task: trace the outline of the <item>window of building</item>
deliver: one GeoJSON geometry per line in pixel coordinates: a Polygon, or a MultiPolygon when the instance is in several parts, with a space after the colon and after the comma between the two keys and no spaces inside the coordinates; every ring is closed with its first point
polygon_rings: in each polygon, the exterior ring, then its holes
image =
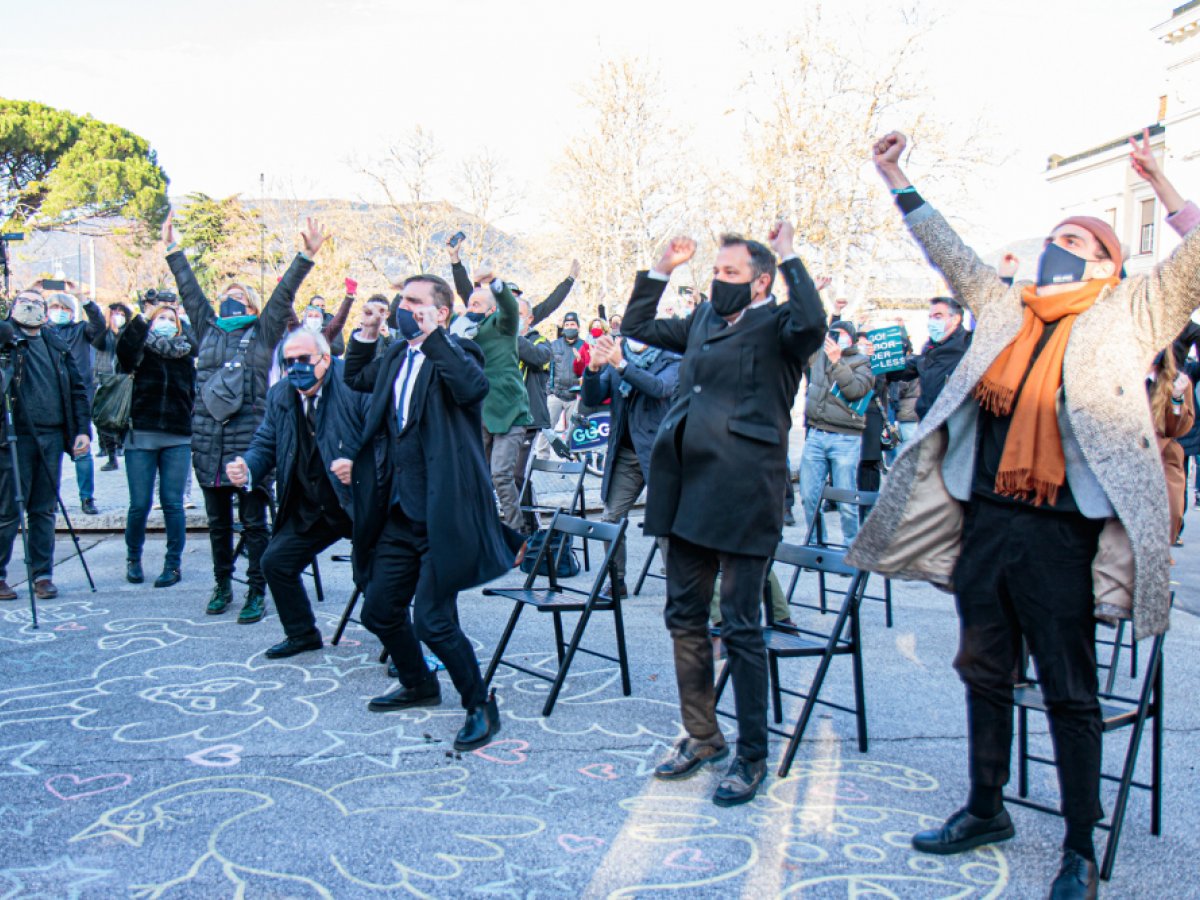
{"type": "Polygon", "coordinates": [[[1140,209],[1139,254],[1149,254],[1154,252],[1155,199],[1141,200],[1140,209]]]}

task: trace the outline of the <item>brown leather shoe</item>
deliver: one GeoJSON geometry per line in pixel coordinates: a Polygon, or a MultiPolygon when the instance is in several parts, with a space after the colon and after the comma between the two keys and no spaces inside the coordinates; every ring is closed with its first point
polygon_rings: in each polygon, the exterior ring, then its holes
{"type": "Polygon", "coordinates": [[[58,589],[49,578],[46,578],[35,581],[34,588],[35,597],[42,600],[53,599],[58,596],[58,589]]]}
{"type": "Polygon", "coordinates": [[[17,594],[5,580],[0,580],[0,601],[11,601],[17,599],[17,594]]]}
{"type": "Polygon", "coordinates": [[[705,740],[696,739],[689,736],[677,742],[670,755],[654,769],[655,777],[664,780],[682,779],[694,774],[705,762],[716,762],[727,757],[729,750],[723,735],[719,731],[713,736],[705,740]]]}

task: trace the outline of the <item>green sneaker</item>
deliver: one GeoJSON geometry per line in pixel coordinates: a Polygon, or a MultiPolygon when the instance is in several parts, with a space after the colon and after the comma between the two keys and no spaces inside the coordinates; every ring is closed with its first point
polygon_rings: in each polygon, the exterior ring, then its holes
{"type": "Polygon", "coordinates": [[[231,582],[227,581],[217,582],[206,609],[207,615],[218,615],[224,612],[233,600],[231,582]]]}
{"type": "Polygon", "coordinates": [[[260,621],[265,615],[265,593],[260,589],[251,587],[247,594],[245,604],[239,614],[237,620],[238,624],[250,624],[260,621]]]}

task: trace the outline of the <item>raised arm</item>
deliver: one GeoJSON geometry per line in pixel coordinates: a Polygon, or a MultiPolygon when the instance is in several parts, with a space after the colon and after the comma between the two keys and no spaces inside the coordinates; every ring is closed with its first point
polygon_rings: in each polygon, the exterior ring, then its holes
{"type": "Polygon", "coordinates": [[[514,337],[518,335],[520,328],[519,306],[515,296],[511,292],[506,282],[498,278],[494,278],[490,283],[490,287],[496,299],[497,307],[497,330],[502,334],[514,337]]]}
{"type": "Polygon", "coordinates": [[[93,301],[89,299],[82,302],[82,308],[87,321],[84,330],[85,339],[94,346],[98,337],[103,335],[108,327],[100,307],[93,301]]]}
{"type": "Polygon", "coordinates": [[[173,210],[164,223],[162,231],[162,238],[165,245],[166,260],[175,280],[180,300],[186,311],[198,343],[203,341],[209,329],[215,323],[216,315],[196,279],[184,252],[178,248],[175,232],[173,226],[173,210]]]}
{"type": "Polygon", "coordinates": [[[359,331],[351,337],[345,358],[345,362],[343,379],[347,386],[356,391],[369,394],[373,392],[381,368],[388,355],[387,353],[381,358],[377,356],[376,349],[379,327],[377,321],[369,334],[366,322],[359,331]]]}
{"type": "Polygon", "coordinates": [[[780,271],[787,286],[788,298],[778,322],[780,344],[788,353],[803,363],[820,347],[827,330],[824,309],[817,286],[794,251],[794,227],[788,221],[779,221],[769,235],[769,245],[781,258],[780,271]]]}
{"type": "Polygon", "coordinates": [[[461,244],[452,247],[448,239],[446,244],[447,254],[451,263],[452,278],[456,292],[465,304],[469,301],[469,297],[473,290],[473,284],[468,271],[461,261],[461,244]]]}
{"type": "MultiPolygon", "coordinates": [[[[460,406],[470,406],[482,403],[489,389],[489,383],[483,371],[483,353],[474,342],[465,340],[460,343],[449,336],[443,328],[434,328],[423,341],[422,348],[428,362],[433,364],[454,402],[460,406]]],[[[424,328],[421,317],[417,321],[424,328]]]]}
{"type": "Polygon", "coordinates": [[[304,279],[312,268],[314,258],[330,234],[313,218],[307,218],[306,227],[301,233],[303,248],[297,255],[282,278],[277,284],[259,318],[260,339],[268,346],[274,348],[285,335],[289,318],[294,316],[294,304],[296,295],[304,279]]]}
{"type": "Polygon", "coordinates": [[[696,243],[690,238],[682,236],[672,239],[665,248],[658,264],[650,272],[639,272],[622,321],[622,333],[642,342],[682,354],[686,351],[688,335],[694,312],[685,319],[656,319],[657,306],[675,268],[689,261],[695,253],[696,243]]]}
{"type": "Polygon", "coordinates": [[[531,309],[532,317],[531,327],[535,327],[554,313],[564,302],[577,280],[580,270],[580,264],[578,260],[572,260],[571,268],[568,275],[551,293],[546,299],[531,309]]]}
{"type": "Polygon", "coordinates": [[[323,334],[327,341],[332,343],[334,339],[340,336],[344,328],[356,298],[357,283],[347,277],[346,281],[347,293],[339,307],[323,330],[323,334]]]}
{"type": "Polygon", "coordinates": [[[957,297],[978,318],[989,304],[1003,298],[1012,288],[1000,281],[997,271],[983,263],[972,249],[964,244],[948,222],[920,196],[900,167],[899,160],[908,140],[899,132],[891,132],[876,142],[873,148],[873,160],[879,174],[891,191],[909,229],[929,261],[944,277],[957,297]]]}
{"type": "Polygon", "coordinates": [[[134,316],[127,324],[117,338],[115,350],[119,368],[122,372],[131,373],[137,368],[149,330],[149,321],[140,314],[134,316]]]}

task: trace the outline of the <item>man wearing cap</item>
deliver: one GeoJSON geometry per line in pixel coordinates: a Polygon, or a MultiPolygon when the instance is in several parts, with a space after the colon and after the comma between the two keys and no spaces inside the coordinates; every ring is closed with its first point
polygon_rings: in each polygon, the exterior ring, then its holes
{"type": "MultiPolygon", "coordinates": [[[[1153,357],[1179,333],[1200,301],[1200,231],[1192,231],[1169,257],[1146,274],[1120,279],[1123,251],[1108,223],[1085,215],[1066,218],[1048,233],[1035,281],[1005,285],[918,193],[898,166],[907,139],[893,132],[874,144],[874,161],[920,247],[978,322],[972,344],[892,469],[878,502],[847,557],[849,564],[893,577],[929,581],[955,592],[961,626],[956,668],[967,687],[970,791],[966,805],[939,827],[912,836],[916,850],[948,855],[1012,837],[1015,830],[1001,798],[1009,776],[1014,676],[1022,637],[1032,653],[1049,717],[1066,828],[1061,867],[1050,891],[1051,898],[1096,897],[1097,873],[1091,832],[1103,815],[1099,796],[1102,720],[1097,696],[1096,621],[1132,618],[1137,638],[1164,633],[1169,617],[1168,508],[1164,475],[1142,383],[1153,357]]],[[[1134,171],[1148,181],[1173,220],[1191,210],[1163,175],[1147,143],[1131,153],[1134,171]]]]}
{"type": "MultiPolygon", "coordinates": [[[[69,350],[87,392],[89,410],[95,393],[92,344],[107,330],[104,314],[94,300],[86,299],[82,306],[86,321],[77,321],[80,304],[74,295],[64,292],[51,292],[46,295],[48,320],[47,327],[69,350]]],[[[84,455],[74,455],[74,462],[81,509],[86,514],[95,515],[99,512],[94,499],[94,462],[90,452],[84,455]]]]}
{"type": "MultiPolygon", "coordinates": [[[[831,325],[822,348],[809,361],[805,407],[805,441],[799,469],[801,499],[807,526],[811,527],[814,518],[820,511],[822,490],[830,476],[834,488],[855,490],[866,411],[875,380],[869,360],[857,347],[857,333],[852,323],[840,319],[831,325]]],[[[856,508],[848,504],[841,504],[839,509],[844,540],[847,544],[858,532],[858,514],[856,508]]]]}

